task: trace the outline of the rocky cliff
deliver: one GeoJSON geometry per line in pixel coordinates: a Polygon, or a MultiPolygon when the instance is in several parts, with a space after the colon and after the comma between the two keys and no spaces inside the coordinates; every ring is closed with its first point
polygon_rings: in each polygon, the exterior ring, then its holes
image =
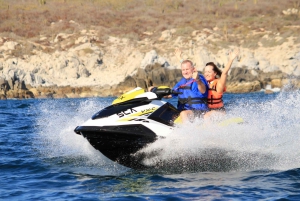
{"type": "MultiPolygon", "coordinates": [[[[146,88],[150,85],[164,85],[173,86],[181,77],[180,65],[173,53],[175,48],[181,48],[185,58],[189,58],[196,63],[197,69],[201,72],[207,62],[214,61],[221,69],[225,66],[227,61],[228,51],[238,47],[234,46],[211,48],[226,39],[214,30],[206,29],[194,31],[187,37],[175,36],[176,29],[162,31],[160,38],[146,37],[142,40],[137,41],[109,36],[105,41],[99,39],[97,31],[93,30],[82,30],[78,33],[70,34],[61,33],[52,38],[41,35],[38,39],[27,40],[5,37],[0,37],[0,98],[62,98],[106,96],[116,96],[137,86],[146,88]]],[[[298,38],[290,37],[284,40],[280,35],[260,30],[248,34],[256,34],[260,36],[257,42],[258,48],[253,49],[240,47],[240,54],[237,60],[232,65],[227,85],[227,92],[238,93],[257,91],[264,89],[281,88],[287,84],[296,88],[300,88],[300,46],[298,38]],[[267,47],[261,43],[267,41],[271,42],[283,40],[279,45],[267,47]]],[[[154,34],[145,31],[144,36],[154,34]]],[[[300,31],[300,27],[292,27],[300,31]]]]}

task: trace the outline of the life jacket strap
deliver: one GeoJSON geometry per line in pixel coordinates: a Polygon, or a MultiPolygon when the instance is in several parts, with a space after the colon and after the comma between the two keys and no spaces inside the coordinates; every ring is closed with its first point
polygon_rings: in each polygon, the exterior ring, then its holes
{"type": "Polygon", "coordinates": [[[213,96],[210,96],[212,97],[207,99],[208,104],[214,105],[212,104],[218,104],[223,102],[222,97],[224,96],[222,96],[219,98],[213,98],[213,96]]]}
{"type": "Polygon", "coordinates": [[[181,86],[178,88],[183,89],[191,89],[191,87],[189,86],[181,86]]]}
{"type": "Polygon", "coordinates": [[[178,101],[180,104],[190,104],[188,105],[197,104],[207,104],[207,98],[193,98],[190,97],[186,98],[179,98],[178,101]]]}

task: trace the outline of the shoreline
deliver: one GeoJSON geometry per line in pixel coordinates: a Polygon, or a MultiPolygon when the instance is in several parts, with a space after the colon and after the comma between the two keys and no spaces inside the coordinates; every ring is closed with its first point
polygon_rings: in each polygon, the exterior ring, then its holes
{"type": "MultiPolygon", "coordinates": [[[[60,87],[54,86],[47,86],[49,87],[44,87],[32,88],[27,90],[21,89],[23,90],[12,90],[8,91],[6,97],[4,94],[0,94],[0,100],[13,100],[36,99],[63,99],[82,98],[113,97],[117,97],[134,88],[127,88],[127,90],[119,91],[115,88],[107,89],[96,87],[76,87],[64,86],[60,87]]],[[[226,89],[228,90],[224,93],[233,94],[259,93],[271,94],[276,93],[282,92],[282,88],[272,88],[271,89],[269,85],[267,88],[262,88],[258,90],[254,90],[244,92],[238,91],[232,91],[231,87],[226,89]]],[[[299,90],[299,88],[294,88],[294,90],[299,90]]],[[[249,85],[249,83],[245,83],[245,85],[249,85]]]]}
{"type": "MultiPolygon", "coordinates": [[[[175,69],[164,67],[158,64],[149,64],[144,69],[138,68],[137,72],[131,76],[128,76],[117,84],[107,85],[98,85],[78,86],[66,85],[62,86],[54,85],[42,86],[44,85],[32,86],[22,81],[14,80],[16,81],[2,79],[0,83],[0,99],[22,98],[74,98],[118,96],[134,88],[139,87],[146,89],[150,86],[166,86],[173,87],[182,77],[181,69],[175,69]]],[[[243,93],[256,92],[264,90],[268,93],[273,93],[273,89],[280,90],[287,87],[291,89],[300,89],[299,77],[294,77],[292,78],[287,74],[280,72],[274,72],[266,73],[260,70],[253,70],[251,71],[247,68],[233,67],[230,71],[227,81],[226,88],[226,93],[243,93]]]]}

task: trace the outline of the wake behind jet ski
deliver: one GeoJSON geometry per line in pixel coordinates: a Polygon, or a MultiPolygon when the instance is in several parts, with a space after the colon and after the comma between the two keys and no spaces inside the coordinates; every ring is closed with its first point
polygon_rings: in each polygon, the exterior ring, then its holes
{"type": "MultiPolygon", "coordinates": [[[[162,100],[163,97],[172,94],[179,94],[167,87],[161,87],[155,88],[150,92],[146,92],[141,88],[137,87],[114,100],[112,104],[93,115],[92,118],[81,125],[76,127],[74,131],[87,139],[91,145],[109,159],[122,165],[128,167],[135,169],[141,169],[150,168],[143,165],[143,160],[147,157],[144,153],[135,154],[141,149],[149,144],[154,142],[159,138],[167,137],[173,130],[175,124],[181,123],[180,112],[171,104],[162,100]]],[[[222,125],[230,124],[232,121],[225,120],[222,125]]],[[[234,119],[235,123],[239,123],[242,119],[234,119]]]]}

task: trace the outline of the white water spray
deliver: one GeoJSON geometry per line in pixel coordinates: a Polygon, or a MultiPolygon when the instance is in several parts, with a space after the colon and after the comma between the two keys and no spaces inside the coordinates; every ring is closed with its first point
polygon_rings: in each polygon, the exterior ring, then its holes
{"type": "Polygon", "coordinates": [[[38,145],[40,154],[47,159],[60,159],[58,163],[64,163],[76,168],[84,173],[94,174],[115,174],[119,171],[123,172],[124,168],[106,158],[97,150],[95,150],[83,136],[75,134],[74,131],[75,127],[81,124],[91,117],[95,113],[111,103],[110,102],[104,101],[100,101],[96,99],[87,99],[77,100],[68,99],[64,100],[48,100],[41,102],[38,106],[37,123],[36,121],[37,128],[36,128],[38,135],[34,142],[38,145]],[[102,170],[99,172],[94,169],[102,170]]]}
{"type": "Polygon", "coordinates": [[[271,169],[282,170],[296,168],[300,167],[300,151],[298,147],[300,139],[300,103],[300,92],[283,92],[278,95],[276,99],[255,104],[255,100],[245,100],[236,105],[231,107],[227,117],[243,117],[245,124],[233,124],[229,126],[221,127],[216,124],[204,124],[204,122],[199,120],[193,123],[189,123],[178,128],[171,135],[164,139],[159,140],[140,151],[149,154],[155,151],[158,155],[152,158],[145,159],[144,163],[148,165],[161,165],[164,161],[168,162],[180,159],[176,166],[187,166],[195,165],[202,166],[202,170],[207,171],[214,169],[215,171],[271,169]],[[195,160],[198,160],[196,164],[195,160]]]}
{"type": "MultiPolygon", "coordinates": [[[[285,170],[300,167],[300,150],[297,148],[300,140],[300,103],[300,91],[282,92],[274,99],[263,101],[245,98],[235,101],[235,104],[228,107],[229,111],[227,117],[243,117],[245,124],[234,124],[224,127],[217,126],[214,124],[203,124],[203,120],[198,120],[192,124],[187,124],[176,128],[170,136],[164,139],[159,139],[154,143],[139,152],[151,153],[155,152],[159,154],[154,157],[146,159],[144,163],[150,165],[158,165],[163,161],[171,161],[178,158],[183,158],[178,165],[189,166],[191,161],[195,164],[202,166],[204,171],[260,170],[267,169],[285,170]]],[[[106,99],[101,100],[97,99],[85,99],[73,101],[71,98],[64,101],[60,100],[51,100],[43,101],[38,105],[37,130],[38,136],[36,140],[39,145],[39,150],[43,156],[50,158],[63,157],[63,159],[78,167],[94,167],[101,168],[108,166],[111,172],[120,170],[120,167],[110,168],[116,164],[107,159],[90,145],[87,140],[73,131],[76,126],[81,124],[91,117],[94,113],[111,104],[112,100],[106,99]]],[[[269,96],[262,93],[261,96],[269,96]]]]}

